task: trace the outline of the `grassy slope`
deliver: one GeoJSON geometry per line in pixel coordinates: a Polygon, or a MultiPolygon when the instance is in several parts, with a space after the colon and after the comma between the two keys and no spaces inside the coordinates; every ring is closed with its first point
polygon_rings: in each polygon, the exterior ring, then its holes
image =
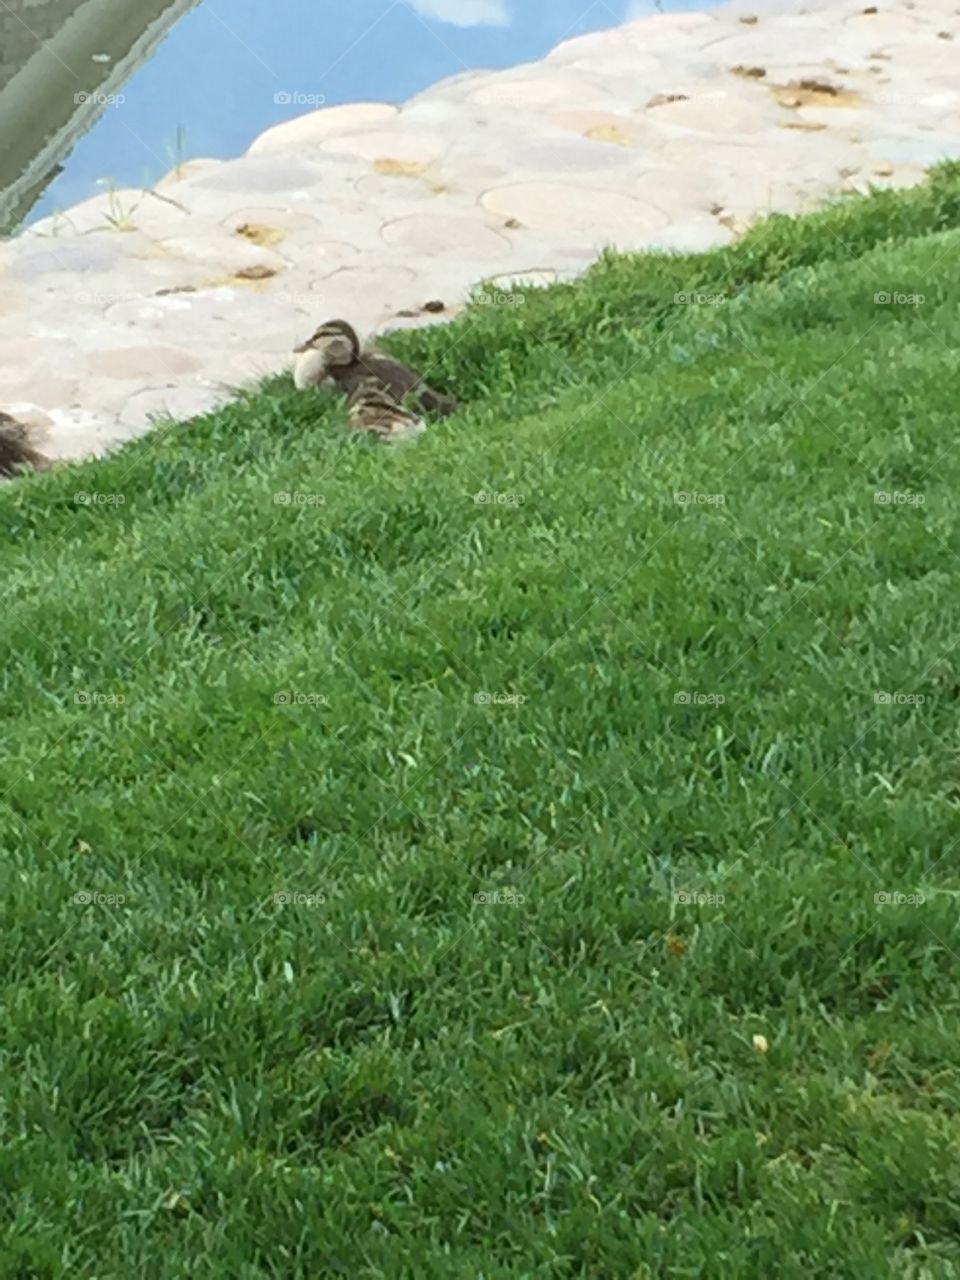
{"type": "Polygon", "coordinates": [[[4,888],[0,937],[0,1276],[184,1276],[955,1276],[960,1268],[957,841],[957,351],[960,347],[960,172],[947,167],[927,190],[851,203],[806,221],[775,220],[732,249],[705,257],[605,260],[586,280],[393,342],[471,402],[414,448],[390,454],[344,438],[336,412],[280,381],[190,428],[159,432],[109,460],[25,481],[0,493],[3,569],[4,888]],[[925,294],[923,306],[875,306],[877,290],[925,294]],[[925,905],[876,906],[878,891],[924,892],[925,905]],[[676,306],[676,292],[724,293],[723,304],[676,306]],[[924,504],[878,505],[875,491],[922,493],[924,504]],[[123,505],[78,505],[76,492],[123,495],[123,505]],[[482,691],[522,694],[523,704],[478,704],[482,691]],[[924,696],[923,705],[876,703],[881,691],[924,696]],[[277,892],[322,895],[322,903],[277,904],[277,892]],[[675,492],[723,495],[724,502],[678,504],[675,492]],[[724,897],[696,907],[675,901],[682,890],[724,897]],[[74,902],[76,893],[124,895],[123,904],[74,902]],[[276,502],[287,491],[321,496],[312,506],[276,502]],[[524,502],[476,503],[477,492],[520,495],[524,502]],[[281,690],[316,696],[320,705],[276,701],[281,690]],[[677,701],[682,692],[722,696],[723,704],[677,701]],[[523,903],[475,903],[497,890],[523,903]]]}

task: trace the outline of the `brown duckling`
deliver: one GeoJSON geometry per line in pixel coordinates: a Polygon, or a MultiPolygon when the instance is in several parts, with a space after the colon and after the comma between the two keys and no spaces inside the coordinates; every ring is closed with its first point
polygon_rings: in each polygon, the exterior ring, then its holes
{"type": "Polygon", "coordinates": [[[29,432],[26,426],[4,412],[0,411],[0,477],[13,477],[19,474],[26,468],[32,468],[36,470],[47,470],[52,464],[49,460],[32,448],[29,442],[29,432]]]}
{"type": "Polygon", "coordinates": [[[309,340],[296,349],[297,360],[294,371],[294,379],[298,389],[319,385],[329,377],[339,389],[349,397],[357,387],[371,377],[379,381],[390,393],[398,404],[410,395],[421,410],[448,417],[460,406],[456,399],[434,390],[418,374],[390,356],[374,349],[363,349],[354,328],[344,320],[331,320],[320,326],[309,340]]]}
{"type": "Polygon", "coordinates": [[[425,432],[426,426],[422,419],[402,406],[377,377],[368,376],[356,383],[348,399],[348,423],[353,430],[370,432],[385,443],[396,443],[416,438],[425,432]]]}

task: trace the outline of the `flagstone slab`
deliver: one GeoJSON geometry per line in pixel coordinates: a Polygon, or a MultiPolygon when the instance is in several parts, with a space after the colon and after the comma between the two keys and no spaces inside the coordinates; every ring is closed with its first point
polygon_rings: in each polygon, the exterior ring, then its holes
{"type": "Polygon", "coordinates": [[[639,162],[636,155],[628,154],[631,149],[601,135],[593,138],[550,138],[519,141],[513,149],[512,160],[518,170],[524,174],[555,173],[575,181],[580,174],[594,175],[599,171],[615,177],[614,171],[628,172],[631,166],[635,167],[639,162]]]}
{"type": "Polygon", "coordinates": [[[548,122],[564,130],[589,138],[629,146],[635,145],[645,134],[642,124],[632,115],[620,112],[600,111],[575,110],[554,112],[546,118],[548,122]]]}
{"type": "Polygon", "coordinates": [[[97,376],[115,379],[155,378],[159,376],[173,376],[193,372],[200,367],[197,358],[181,348],[151,344],[140,346],[128,346],[100,350],[90,354],[87,359],[87,367],[97,376]]]}
{"type": "Polygon", "coordinates": [[[385,244],[418,256],[436,254],[467,254],[479,261],[507,257],[510,253],[510,242],[496,231],[473,218],[425,214],[418,214],[385,223],[381,233],[385,244]]]}
{"type": "Polygon", "coordinates": [[[371,162],[376,170],[389,173],[392,165],[398,173],[416,172],[418,167],[427,165],[441,156],[450,142],[438,133],[417,129],[404,123],[404,127],[354,133],[338,134],[321,144],[319,150],[323,153],[342,153],[371,162]]]}
{"type": "Polygon", "coordinates": [[[248,194],[261,193],[275,195],[279,192],[294,191],[312,186],[324,178],[324,170],[317,165],[309,165],[281,154],[248,155],[218,167],[210,172],[183,184],[186,191],[203,190],[248,194]]]}
{"type": "Polygon", "coordinates": [[[632,230],[655,230],[668,220],[654,205],[600,188],[591,189],[545,182],[541,183],[519,183],[495,189],[485,194],[481,203],[488,211],[519,220],[524,225],[535,229],[604,232],[611,233],[627,227],[632,230]]]}
{"type": "Polygon", "coordinates": [[[145,224],[154,213],[168,225],[188,217],[185,211],[168,202],[161,201],[139,188],[128,188],[98,195],[64,212],[59,212],[35,223],[23,233],[23,238],[29,240],[59,239],[63,237],[95,233],[123,234],[130,230],[146,231],[145,224]]]}
{"type": "Polygon", "coordinates": [[[261,134],[248,149],[247,155],[258,155],[294,152],[317,145],[335,135],[382,124],[398,115],[398,107],[383,103],[357,103],[340,106],[334,106],[307,113],[294,119],[273,127],[261,134]]]}
{"type": "MultiPolygon", "coordinates": [[[[308,292],[319,304],[326,298],[328,305],[335,303],[345,313],[355,313],[357,300],[362,297],[364,307],[380,312],[386,309],[402,307],[408,302],[417,282],[418,274],[414,269],[395,265],[344,267],[312,282],[308,292]]],[[[317,324],[332,317],[332,315],[318,316],[317,324]]]]}
{"type": "MultiPolygon", "coordinates": [[[[228,162],[221,158],[203,157],[179,163],[172,168],[156,185],[156,189],[165,190],[178,187],[189,179],[206,174],[228,162]]],[[[168,191],[171,197],[176,195],[176,191],[168,191]]]]}
{"type": "Polygon", "coordinates": [[[119,424],[132,435],[142,434],[155,420],[172,418],[178,420],[200,416],[220,406],[229,398],[225,390],[211,387],[163,387],[142,389],[128,398],[119,416],[119,424]]]}
{"type": "Polygon", "coordinates": [[[101,274],[113,268],[130,246],[121,242],[121,237],[95,237],[73,238],[64,236],[40,241],[14,241],[15,255],[7,267],[8,276],[16,280],[33,281],[55,272],[66,272],[85,275],[101,274]]]}
{"type": "Polygon", "coordinates": [[[566,105],[584,107],[595,103],[613,105],[605,91],[584,78],[544,78],[539,76],[520,80],[510,72],[492,77],[490,82],[474,90],[469,96],[469,102],[480,107],[513,110],[533,109],[566,105]]]}
{"type": "Polygon", "coordinates": [[[665,126],[708,134],[734,135],[740,140],[767,128],[776,121],[779,106],[766,88],[751,86],[749,90],[739,85],[732,79],[712,81],[695,95],[680,97],[672,101],[651,103],[645,113],[661,128],[665,126]]]}

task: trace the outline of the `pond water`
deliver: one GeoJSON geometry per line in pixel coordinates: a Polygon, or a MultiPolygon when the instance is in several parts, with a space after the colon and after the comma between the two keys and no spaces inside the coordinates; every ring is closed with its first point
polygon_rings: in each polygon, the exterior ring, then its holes
{"type": "MultiPolygon", "coordinates": [[[[50,127],[33,141],[24,138],[26,65],[5,67],[7,84],[0,77],[0,214],[9,222],[30,221],[67,208],[108,187],[135,186],[154,182],[181,160],[201,156],[228,157],[242,153],[263,129],[316,107],[366,100],[400,102],[445,77],[474,68],[504,68],[542,57],[560,41],[651,13],[703,8],[704,0],[356,0],[344,4],[329,0],[146,0],[139,30],[131,32],[129,9],[122,39],[108,12],[120,0],[74,0],[73,25],[44,40],[25,37],[26,22],[8,24],[22,42],[21,63],[47,64],[48,77],[28,118],[32,128],[49,108],[50,127]],[[74,108],[70,99],[84,98],[87,103],[74,108]],[[81,19],[93,25],[81,32],[81,19]]],[[[19,2],[36,31],[38,0],[9,0],[0,7],[14,13],[19,2]]]]}

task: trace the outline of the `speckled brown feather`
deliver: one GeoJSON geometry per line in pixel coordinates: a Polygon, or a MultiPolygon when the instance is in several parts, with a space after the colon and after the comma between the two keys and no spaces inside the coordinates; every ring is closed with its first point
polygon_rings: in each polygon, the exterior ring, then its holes
{"type": "Polygon", "coordinates": [[[28,428],[6,413],[0,411],[0,476],[11,477],[18,475],[26,468],[45,470],[51,466],[50,460],[33,449],[29,442],[28,428]]]}
{"type": "Polygon", "coordinates": [[[349,396],[357,388],[372,378],[384,386],[397,401],[412,400],[423,411],[436,413],[440,416],[448,416],[455,412],[459,406],[455,399],[438,392],[425,383],[419,374],[390,357],[373,351],[365,350],[349,365],[330,367],[328,375],[338,388],[349,396]]]}
{"type": "Polygon", "coordinates": [[[424,422],[397,402],[387,388],[376,377],[370,377],[357,383],[348,400],[348,423],[353,430],[369,432],[386,443],[415,438],[426,430],[424,422]]]}

